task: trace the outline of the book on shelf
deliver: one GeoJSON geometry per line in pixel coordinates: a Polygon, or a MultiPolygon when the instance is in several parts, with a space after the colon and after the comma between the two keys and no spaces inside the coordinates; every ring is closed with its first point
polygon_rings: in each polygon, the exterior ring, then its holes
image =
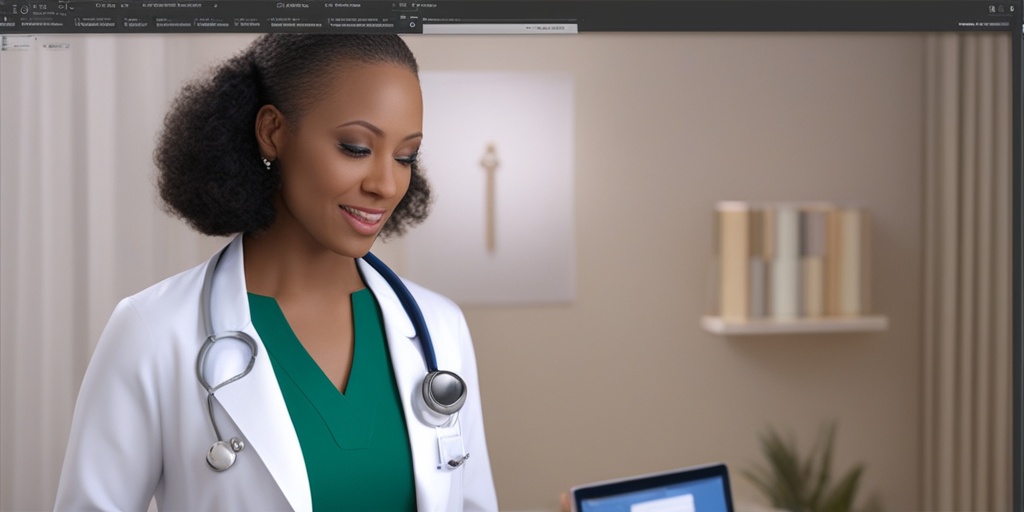
{"type": "Polygon", "coordinates": [[[716,204],[712,278],[717,315],[728,321],[743,321],[753,319],[795,320],[801,318],[852,317],[870,313],[870,279],[870,222],[866,211],[862,208],[838,206],[827,202],[765,202],[723,201],[716,204]]]}
{"type": "Polygon", "coordinates": [[[825,315],[830,316],[836,316],[840,314],[840,297],[839,293],[841,280],[840,261],[839,255],[843,252],[840,237],[840,221],[841,217],[839,208],[831,208],[826,213],[826,235],[825,276],[825,315]]]}
{"type": "Polygon", "coordinates": [[[855,208],[840,209],[838,226],[839,250],[837,254],[839,279],[838,288],[838,316],[858,316],[870,312],[868,274],[870,260],[868,251],[870,247],[870,223],[868,215],[864,210],[855,208]]]}
{"type": "Polygon", "coordinates": [[[719,204],[717,211],[719,231],[720,285],[720,299],[719,314],[724,318],[732,320],[741,320],[749,317],[749,250],[750,212],[746,203],[738,202],[724,202],[719,204]]]}
{"type": "Polygon", "coordinates": [[[800,293],[801,285],[799,243],[800,239],[799,226],[799,209],[794,204],[779,204],[773,207],[775,212],[775,237],[774,256],[772,262],[772,284],[771,295],[772,301],[771,318],[783,320],[793,319],[799,316],[800,308],[800,293]]]}
{"type": "Polygon", "coordinates": [[[827,245],[827,214],[831,205],[809,205],[800,209],[800,299],[800,312],[802,317],[817,318],[824,316],[825,312],[825,287],[826,283],[825,268],[825,256],[827,245]]]}
{"type": "Polygon", "coordinates": [[[768,312],[768,264],[767,245],[765,225],[766,219],[765,210],[759,209],[751,209],[749,213],[748,246],[748,265],[749,299],[748,314],[749,318],[761,318],[766,316],[768,312]]]}

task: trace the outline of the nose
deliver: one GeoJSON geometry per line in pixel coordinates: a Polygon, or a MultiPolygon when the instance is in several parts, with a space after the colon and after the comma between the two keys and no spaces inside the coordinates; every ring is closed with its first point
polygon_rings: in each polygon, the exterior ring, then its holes
{"type": "Polygon", "coordinates": [[[386,157],[377,157],[371,166],[367,175],[363,181],[363,189],[370,193],[383,198],[389,198],[396,194],[398,189],[394,166],[398,164],[391,159],[386,157]]]}

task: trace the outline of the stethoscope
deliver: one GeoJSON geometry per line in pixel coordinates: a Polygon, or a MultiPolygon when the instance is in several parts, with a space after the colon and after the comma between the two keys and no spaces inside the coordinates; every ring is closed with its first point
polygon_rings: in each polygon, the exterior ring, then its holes
{"type": "MultiPolygon", "coordinates": [[[[241,331],[226,331],[218,334],[213,330],[211,303],[213,275],[226,248],[213,257],[206,270],[201,292],[200,305],[206,336],[197,357],[196,372],[198,380],[207,392],[207,407],[210,421],[217,439],[207,452],[206,459],[209,466],[215,471],[224,471],[234,464],[237,454],[245,448],[245,442],[236,436],[225,441],[215,421],[213,407],[214,395],[217,390],[246,376],[253,369],[258,351],[258,343],[248,334],[241,331]],[[212,387],[203,375],[208,352],[215,343],[226,339],[231,339],[243,342],[250,348],[251,355],[245,370],[212,387]]],[[[457,413],[465,402],[467,392],[464,380],[453,372],[438,370],[434,348],[422,313],[411,293],[398,276],[372,253],[368,253],[362,258],[384,278],[396,294],[414,327],[416,336],[420,342],[427,371],[421,386],[421,393],[425,410],[420,411],[422,421],[436,427],[446,426],[457,421],[457,413]]],[[[449,456],[441,455],[449,468],[457,468],[470,456],[463,451],[449,456]]],[[[439,447],[443,440],[439,433],[439,447]]],[[[461,432],[458,436],[461,445],[461,432]]]]}

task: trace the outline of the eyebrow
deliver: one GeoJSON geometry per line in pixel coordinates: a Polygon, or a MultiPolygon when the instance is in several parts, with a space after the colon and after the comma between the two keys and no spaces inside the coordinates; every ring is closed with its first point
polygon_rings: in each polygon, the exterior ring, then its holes
{"type": "MultiPolygon", "coordinates": [[[[381,136],[385,133],[380,128],[371,123],[364,120],[354,120],[337,126],[336,128],[340,128],[352,125],[358,125],[366,128],[378,136],[381,136]]],[[[416,132],[405,137],[401,140],[408,140],[419,137],[422,137],[422,132],[416,132]]]]}

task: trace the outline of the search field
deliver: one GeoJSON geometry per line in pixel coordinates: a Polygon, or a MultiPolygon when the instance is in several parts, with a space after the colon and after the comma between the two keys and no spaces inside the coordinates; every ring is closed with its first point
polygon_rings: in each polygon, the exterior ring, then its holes
{"type": "Polygon", "coordinates": [[[502,23],[475,24],[470,23],[423,23],[423,34],[464,34],[481,35],[504,34],[578,34],[577,24],[538,24],[534,23],[526,24],[502,23]]]}

